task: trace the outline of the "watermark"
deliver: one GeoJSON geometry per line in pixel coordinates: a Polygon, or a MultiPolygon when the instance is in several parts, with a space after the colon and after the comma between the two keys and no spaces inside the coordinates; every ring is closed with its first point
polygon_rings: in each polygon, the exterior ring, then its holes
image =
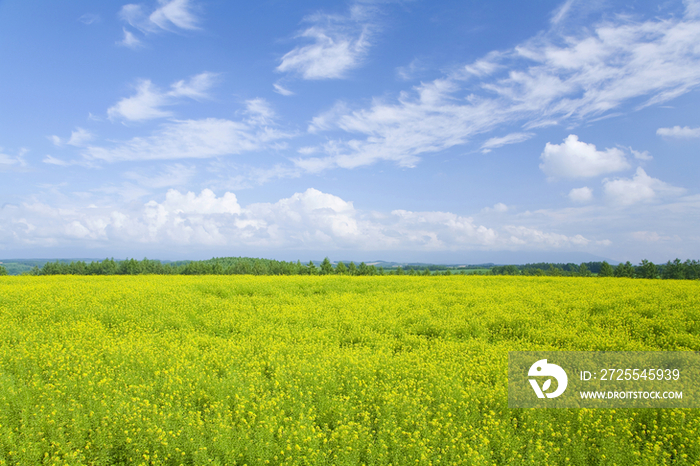
{"type": "Polygon", "coordinates": [[[554,351],[550,352],[509,352],[508,371],[508,408],[700,408],[700,352],[581,352],[554,351]]]}

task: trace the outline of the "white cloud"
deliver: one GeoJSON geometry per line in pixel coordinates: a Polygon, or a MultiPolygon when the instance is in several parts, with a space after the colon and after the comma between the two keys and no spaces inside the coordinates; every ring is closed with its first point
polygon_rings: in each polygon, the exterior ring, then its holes
{"type": "Polygon", "coordinates": [[[482,144],[480,148],[483,153],[487,153],[496,148],[506,145],[519,143],[527,140],[534,136],[534,133],[512,133],[502,137],[497,137],[491,138],[482,144]]]}
{"type": "Polygon", "coordinates": [[[210,118],[199,120],[176,120],[164,124],[149,137],[136,137],[124,142],[117,143],[111,147],[88,146],[82,154],[89,159],[113,162],[131,160],[171,160],[187,158],[207,158],[230,155],[259,150],[270,146],[277,141],[291,137],[290,134],[265,126],[260,126],[259,121],[253,120],[234,121],[223,119],[210,118]]]}
{"type": "Polygon", "coordinates": [[[686,16],[692,18],[700,18],[700,1],[694,0],[683,0],[686,7],[686,16]]]}
{"type": "Polygon", "coordinates": [[[626,178],[620,178],[612,180],[607,179],[603,181],[603,185],[604,193],[613,204],[617,205],[626,206],[641,202],[646,202],[651,201],[660,197],[672,197],[681,195],[685,189],[672,186],[658,179],[648,176],[640,166],[632,179],[626,178]]]}
{"type": "Polygon", "coordinates": [[[587,202],[591,200],[593,196],[591,188],[586,187],[580,188],[574,188],[569,192],[568,196],[572,201],[576,202],[583,203],[587,202]]]}
{"type": "Polygon", "coordinates": [[[155,189],[173,186],[185,186],[195,174],[197,170],[192,166],[187,166],[180,164],[173,165],[164,167],[159,173],[153,176],[147,176],[141,173],[134,171],[125,172],[123,176],[128,179],[135,181],[142,186],[155,189]]]}
{"type": "Polygon", "coordinates": [[[403,166],[415,166],[422,154],[432,153],[469,142],[473,138],[507,124],[522,123],[526,129],[567,122],[575,124],[600,117],[619,107],[641,101],[637,108],[666,102],[699,87],[700,81],[700,21],[690,17],[659,19],[637,22],[628,17],[616,16],[576,35],[563,35],[569,31],[556,27],[507,51],[493,52],[442,78],[415,86],[411,92],[401,92],[395,102],[385,98],[376,98],[368,108],[347,110],[317,117],[323,124],[311,124],[313,130],[344,130],[349,136],[318,147],[327,153],[314,159],[305,158],[297,161],[299,168],[321,170],[337,167],[352,168],[387,160],[403,166]]]}
{"type": "Polygon", "coordinates": [[[110,119],[120,118],[135,121],[139,121],[170,116],[170,112],[159,109],[169,103],[167,96],[156,89],[150,80],[140,80],[137,86],[137,92],[134,96],[122,99],[116,104],[108,109],[107,113],[110,119]]]}
{"type": "Polygon", "coordinates": [[[44,163],[52,165],[63,166],[68,166],[71,164],[70,163],[47,154],[43,160],[41,161],[44,163]]]}
{"type": "Polygon", "coordinates": [[[94,139],[94,135],[89,131],[79,127],[75,127],[77,128],[71,132],[70,138],[66,141],[55,135],[50,136],[50,140],[52,141],[54,145],[59,146],[66,144],[78,147],[84,146],[90,141],[94,139]]]}
{"type": "Polygon", "coordinates": [[[257,203],[241,206],[233,193],[227,192],[220,197],[207,188],[198,194],[170,189],[161,201],[153,200],[141,203],[139,207],[112,207],[110,203],[91,200],[89,205],[59,208],[36,202],[26,203],[13,209],[0,209],[0,241],[12,237],[13,246],[33,244],[63,246],[74,242],[91,247],[142,243],[161,246],[186,245],[190,247],[220,246],[293,250],[297,249],[327,251],[344,249],[365,250],[404,250],[437,251],[563,248],[577,248],[590,242],[581,235],[569,236],[526,227],[509,225],[503,228],[490,228],[477,223],[471,218],[448,212],[419,212],[400,210],[384,213],[363,211],[342,198],[311,188],[273,203],[257,203]]]}
{"type": "Polygon", "coordinates": [[[79,146],[77,147],[83,146],[94,138],[93,134],[83,128],[77,127],[76,130],[71,132],[71,136],[66,144],[74,146],[79,146]]]}
{"type": "Polygon", "coordinates": [[[510,240],[514,245],[532,244],[530,245],[541,245],[550,248],[574,247],[574,248],[588,245],[591,241],[581,235],[568,236],[563,234],[543,232],[543,231],[523,226],[511,226],[504,227],[505,232],[512,234],[510,240]]]}
{"type": "Polygon", "coordinates": [[[369,19],[370,11],[366,6],[354,5],[348,16],[316,14],[305,19],[306,22],[311,22],[312,26],[299,33],[297,37],[312,40],[311,44],[296,47],[283,56],[280,64],[276,69],[280,72],[295,72],[300,74],[304,79],[311,80],[341,78],[345,77],[348,71],[359,66],[366,55],[370,45],[369,39],[372,25],[369,19]]]}
{"type": "Polygon", "coordinates": [[[566,0],[560,7],[556,9],[551,19],[552,24],[557,24],[561,22],[567,15],[570,11],[571,7],[575,0],[566,0]]]}
{"type": "Polygon", "coordinates": [[[631,233],[631,237],[635,240],[640,241],[651,243],[654,243],[662,241],[669,241],[675,239],[681,239],[676,236],[675,238],[671,237],[672,236],[661,235],[657,232],[653,231],[636,231],[631,233]]]}
{"type": "Polygon", "coordinates": [[[295,93],[284,87],[280,84],[278,83],[274,83],[273,86],[275,92],[284,96],[288,96],[295,95],[295,93]]]}
{"type": "Polygon", "coordinates": [[[208,91],[216,81],[217,73],[203,72],[187,80],[182,80],[172,84],[169,91],[165,92],[161,91],[149,80],[139,80],[136,86],[136,95],[122,99],[116,104],[108,109],[107,113],[110,119],[122,119],[134,121],[141,121],[172,116],[171,112],[161,109],[164,107],[176,104],[181,97],[186,97],[197,100],[208,98],[208,91]]]}
{"type": "Polygon", "coordinates": [[[683,127],[675,126],[671,128],[659,128],[655,134],[665,137],[680,138],[696,138],[700,137],[700,127],[696,128],[691,128],[687,126],[683,127]]]}
{"type": "Polygon", "coordinates": [[[629,149],[635,159],[646,161],[652,160],[653,158],[649,153],[648,151],[637,151],[633,149],[630,147],[629,149]]]}
{"type": "Polygon", "coordinates": [[[396,70],[397,77],[401,80],[406,81],[412,80],[416,78],[416,76],[426,69],[425,65],[420,60],[416,58],[411,61],[407,66],[399,67],[396,70]]]}
{"type": "Polygon", "coordinates": [[[24,157],[28,150],[23,148],[15,155],[10,155],[5,152],[1,146],[0,149],[0,171],[5,171],[14,170],[28,166],[24,158],[24,157]]]}
{"type": "Polygon", "coordinates": [[[268,125],[272,124],[276,116],[269,103],[263,98],[258,98],[254,99],[246,100],[246,113],[249,117],[250,121],[259,125],[268,125]]]}
{"type": "Polygon", "coordinates": [[[623,152],[617,148],[611,148],[599,152],[594,144],[589,144],[579,141],[578,137],[572,134],[567,137],[562,144],[557,145],[548,142],[541,156],[540,169],[551,178],[579,178],[592,177],[630,168],[623,152]]]}
{"type": "Polygon", "coordinates": [[[130,31],[123,27],[124,36],[122,40],[116,42],[117,45],[120,45],[135,49],[142,46],[142,42],[130,31]]]}
{"type": "Polygon", "coordinates": [[[187,97],[196,100],[203,100],[209,98],[208,90],[215,84],[219,75],[217,73],[203,72],[192,77],[188,80],[181,80],[176,82],[171,85],[171,90],[165,95],[173,97],[187,97]]]}
{"type": "Polygon", "coordinates": [[[192,3],[188,0],[158,0],[160,7],[153,11],[149,17],[150,22],[165,30],[171,30],[173,25],[178,28],[190,30],[198,29],[198,19],[194,14],[192,10],[192,3]]]}
{"type": "Polygon", "coordinates": [[[89,25],[100,21],[100,16],[97,14],[90,13],[86,13],[79,17],[78,20],[84,24],[89,25]]]}
{"type": "Polygon", "coordinates": [[[199,20],[194,13],[192,3],[188,0],[158,0],[158,7],[149,14],[145,10],[143,5],[131,4],[124,5],[119,14],[120,18],[128,23],[133,27],[145,33],[150,33],[162,31],[172,31],[178,29],[193,30],[198,29],[199,20]]]}
{"type": "Polygon", "coordinates": [[[481,210],[485,213],[490,212],[504,213],[503,212],[508,212],[508,207],[506,204],[502,203],[498,203],[491,207],[487,207],[481,210]]]}

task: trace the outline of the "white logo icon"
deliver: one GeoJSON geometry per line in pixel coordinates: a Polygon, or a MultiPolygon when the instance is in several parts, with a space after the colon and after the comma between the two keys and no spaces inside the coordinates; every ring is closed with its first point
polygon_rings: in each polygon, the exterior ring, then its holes
{"type": "Polygon", "coordinates": [[[551,383],[551,379],[547,379],[544,383],[541,388],[535,379],[529,379],[529,381],[538,398],[552,398],[560,396],[566,389],[568,382],[568,378],[566,372],[559,366],[555,364],[549,364],[545,358],[534,363],[529,370],[528,376],[546,376],[555,378],[557,381],[557,389],[551,393],[545,393],[550,387],[551,383]]]}

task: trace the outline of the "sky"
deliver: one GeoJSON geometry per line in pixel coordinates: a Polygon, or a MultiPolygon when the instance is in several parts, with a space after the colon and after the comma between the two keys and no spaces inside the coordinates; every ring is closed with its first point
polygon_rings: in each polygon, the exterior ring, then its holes
{"type": "Polygon", "coordinates": [[[287,260],[378,260],[458,263],[608,260],[661,262],[700,258],[700,1],[482,1],[370,0],[339,2],[262,0],[250,3],[218,0],[75,1],[71,2],[0,0],[0,258],[126,257],[168,259],[250,256],[287,260]]]}

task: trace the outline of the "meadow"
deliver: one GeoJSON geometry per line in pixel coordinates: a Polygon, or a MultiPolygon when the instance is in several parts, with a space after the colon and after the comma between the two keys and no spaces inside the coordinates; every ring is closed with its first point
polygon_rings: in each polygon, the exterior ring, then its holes
{"type": "Polygon", "coordinates": [[[40,277],[0,277],[0,465],[18,464],[317,465],[568,465],[688,465],[700,463],[700,409],[509,409],[507,405],[507,351],[522,350],[700,350],[700,281],[484,276],[392,276],[370,277],[322,276],[44,276],[40,277]]]}

